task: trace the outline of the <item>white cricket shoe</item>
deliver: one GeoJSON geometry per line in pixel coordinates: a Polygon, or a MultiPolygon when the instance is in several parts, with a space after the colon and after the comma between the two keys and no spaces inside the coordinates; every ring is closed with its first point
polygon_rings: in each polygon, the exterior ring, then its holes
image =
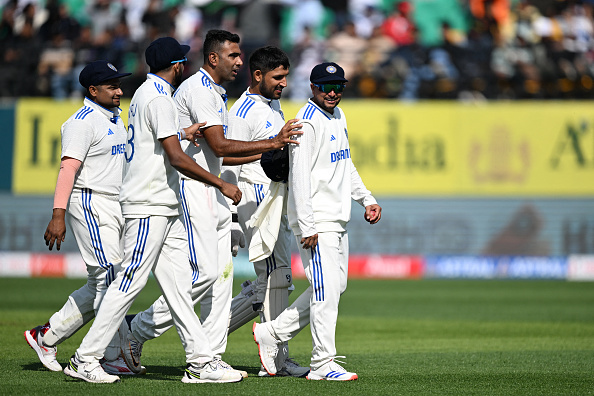
{"type": "Polygon", "coordinates": [[[279,342],[270,332],[264,324],[253,323],[253,333],[255,342],[258,346],[261,363],[264,368],[269,375],[272,376],[276,375],[277,371],[276,359],[279,349],[279,342]]]}
{"type": "Polygon", "coordinates": [[[129,328],[127,332],[119,331],[120,337],[120,343],[122,354],[126,364],[133,373],[138,374],[142,371],[141,358],[143,343],[136,340],[129,328]]]}
{"type": "Polygon", "coordinates": [[[214,361],[215,361],[224,368],[225,368],[232,371],[238,372],[242,377],[243,378],[248,378],[248,374],[246,371],[240,370],[234,368],[230,365],[224,361],[220,358],[215,357],[214,361]]]}
{"type": "Polygon", "coordinates": [[[24,336],[27,342],[30,346],[37,354],[42,364],[51,371],[62,371],[62,367],[58,362],[56,358],[57,350],[57,346],[50,347],[43,344],[42,337],[49,328],[49,323],[42,326],[38,326],[30,330],[24,331],[24,336]]]}
{"type": "Polygon", "coordinates": [[[131,370],[128,366],[125,361],[122,357],[118,357],[118,360],[110,361],[102,359],[100,362],[102,367],[106,373],[116,375],[142,375],[146,374],[146,367],[142,366],[140,372],[136,373],[131,370]]]}
{"type": "Polygon", "coordinates": [[[321,380],[344,381],[358,380],[358,374],[347,371],[333,359],[326,364],[315,370],[310,371],[306,378],[310,380],[321,380]]]}
{"type": "Polygon", "coordinates": [[[213,360],[200,367],[190,364],[187,367],[181,381],[184,383],[226,383],[239,382],[243,380],[242,375],[237,371],[228,369],[223,366],[217,361],[213,360]]]}
{"type": "Polygon", "coordinates": [[[120,377],[106,373],[99,362],[85,363],[81,363],[73,355],[68,364],[64,369],[64,373],[69,376],[77,379],[81,379],[87,382],[94,383],[111,383],[120,382],[120,377]]]}

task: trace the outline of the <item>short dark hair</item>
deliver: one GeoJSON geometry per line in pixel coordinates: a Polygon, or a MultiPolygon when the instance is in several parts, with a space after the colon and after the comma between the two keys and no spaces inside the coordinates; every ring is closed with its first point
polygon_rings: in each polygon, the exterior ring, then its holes
{"type": "Polygon", "coordinates": [[[257,49],[252,53],[249,59],[249,68],[252,75],[256,70],[260,70],[264,74],[281,66],[288,70],[290,66],[289,58],[286,53],[277,47],[271,46],[266,46],[257,49]]]}
{"type": "Polygon", "coordinates": [[[216,52],[220,50],[221,46],[227,41],[235,43],[240,43],[240,37],[236,34],[223,30],[212,29],[208,31],[203,45],[203,50],[204,62],[207,63],[208,59],[208,55],[212,52],[216,52]]]}

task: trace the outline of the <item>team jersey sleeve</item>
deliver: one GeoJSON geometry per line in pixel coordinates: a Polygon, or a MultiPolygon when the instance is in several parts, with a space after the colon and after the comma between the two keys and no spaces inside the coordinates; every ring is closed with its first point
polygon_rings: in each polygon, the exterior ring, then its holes
{"type": "Polygon", "coordinates": [[[361,205],[365,207],[372,204],[377,204],[377,202],[370,192],[365,186],[352,161],[350,161],[351,167],[351,195],[352,199],[356,201],[361,205]]]}
{"type": "Polygon", "coordinates": [[[147,106],[147,120],[153,131],[155,131],[157,139],[163,139],[173,135],[178,137],[179,129],[179,123],[177,110],[172,100],[165,96],[159,96],[152,100],[151,100],[147,106]]]}
{"type": "Polygon", "coordinates": [[[311,180],[311,164],[315,146],[315,132],[313,126],[308,122],[303,122],[302,130],[303,134],[296,137],[300,144],[291,146],[290,153],[289,178],[291,188],[294,199],[295,210],[299,229],[301,233],[302,237],[308,237],[317,233],[315,226],[312,203],[311,180]]]}
{"type": "Polygon", "coordinates": [[[94,139],[94,129],[91,123],[83,120],[79,120],[73,119],[62,127],[62,153],[61,158],[70,157],[78,160],[84,162],[85,159],[94,139]]]}

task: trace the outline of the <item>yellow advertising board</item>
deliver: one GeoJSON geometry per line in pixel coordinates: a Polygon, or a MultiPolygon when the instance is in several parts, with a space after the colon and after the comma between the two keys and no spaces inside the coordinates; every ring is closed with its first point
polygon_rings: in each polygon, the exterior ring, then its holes
{"type": "MultiPolygon", "coordinates": [[[[354,163],[367,186],[375,195],[416,196],[594,196],[594,110],[589,102],[507,102],[467,104],[457,102],[405,103],[396,101],[344,100],[341,104],[348,121],[349,137],[354,163]]],[[[20,100],[17,107],[13,175],[13,192],[20,194],[52,194],[60,160],[60,125],[82,105],[81,101],[60,103],[41,99],[20,100]]],[[[283,107],[286,119],[293,117],[302,105],[285,101],[283,107]]],[[[121,104],[125,121],[129,101],[121,104]]]]}
{"type": "MultiPolygon", "coordinates": [[[[13,184],[12,191],[16,194],[52,194],[54,190],[60,162],[61,152],[61,125],[82,106],[83,100],[57,102],[49,99],[20,99],[16,105],[15,124],[14,149],[12,175],[13,184]]],[[[126,122],[129,100],[122,104],[122,117],[126,122]]]]}

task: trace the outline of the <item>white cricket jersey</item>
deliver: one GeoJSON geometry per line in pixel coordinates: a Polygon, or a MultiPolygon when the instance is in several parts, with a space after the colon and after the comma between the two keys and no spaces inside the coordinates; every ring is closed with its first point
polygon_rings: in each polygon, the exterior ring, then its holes
{"type": "Polygon", "coordinates": [[[172,136],[178,136],[179,126],[179,116],[174,102],[171,96],[175,88],[165,80],[155,74],[148,74],[147,79],[136,91],[130,103],[129,115],[128,138],[126,150],[126,162],[124,166],[123,184],[120,195],[120,201],[122,208],[122,212],[125,218],[140,218],[152,215],[163,216],[176,216],[181,214],[179,199],[179,179],[178,172],[172,167],[159,139],[163,139],[172,136]]]}
{"type": "MultiPolygon", "coordinates": [[[[226,91],[223,87],[215,83],[210,75],[202,67],[199,71],[184,81],[173,95],[180,115],[180,126],[185,128],[195,123],[207,121],[203,128],[217,125],[221,125],[226,136],[228,127],[228,116],[226,104],[227,100],[226,91]]],[[[220,175],[223,158],[217,157],[205,140],[200,140],[200,146],[196,147],[187,140],[181,141],[182,149],[202,167],[216,176],[220,175]]],[[[179,174],[184,179],[190,179],[184,175],[179,174]]]]}
{"type": "Polygon", "coordinates": [[[346,119],[341,109],[336,107],[333,114],[328,113],[309,100],[307,104],[301,108],[296,117],[303,125],[303,134],[297,137],[301,144],[291,146],[290,160],[288,212],[290,226],[295,234],[304,237],[312,236],[318,232],[332,231],[341,232],[346,230],[346,225],[350,219],[352,198],[366,207],[377,202],[365,187],[351,159],[346,119]]]}
{"type": "Polygon", "coordinates": [[[126,130],[124,124],[119,116],[121,111],[119,108],[107,109],[85,97],[83,107],[71,116],[61,127],[62,158],[69,157],[79,160],[82,164],[75,177],[74,188],[88,188],[96,192],[116,195],[119,194],[122,181],[122,171],[126,141],[126,130]]]}
{"type": "MultiPolygon", "coordinates": [[[[279,100],[274,100],[268,99],[260,95],[250,93],[248,88],[240,97],[231,108],[229,112],[229,129],[227,134],[227,138],[236,140],[247,141],[254,141],[270,139],[274,138],[280,131],[285,123],[279,100]]],[[[235,174],[234,180],[243,181],[255,184],[261,184],[268,185],[271,180],[267,177],[262,168],[259,161],[256,161],[239,166],[234,166],[224,167],[224,173],[229,171],[235,174]]]]}

